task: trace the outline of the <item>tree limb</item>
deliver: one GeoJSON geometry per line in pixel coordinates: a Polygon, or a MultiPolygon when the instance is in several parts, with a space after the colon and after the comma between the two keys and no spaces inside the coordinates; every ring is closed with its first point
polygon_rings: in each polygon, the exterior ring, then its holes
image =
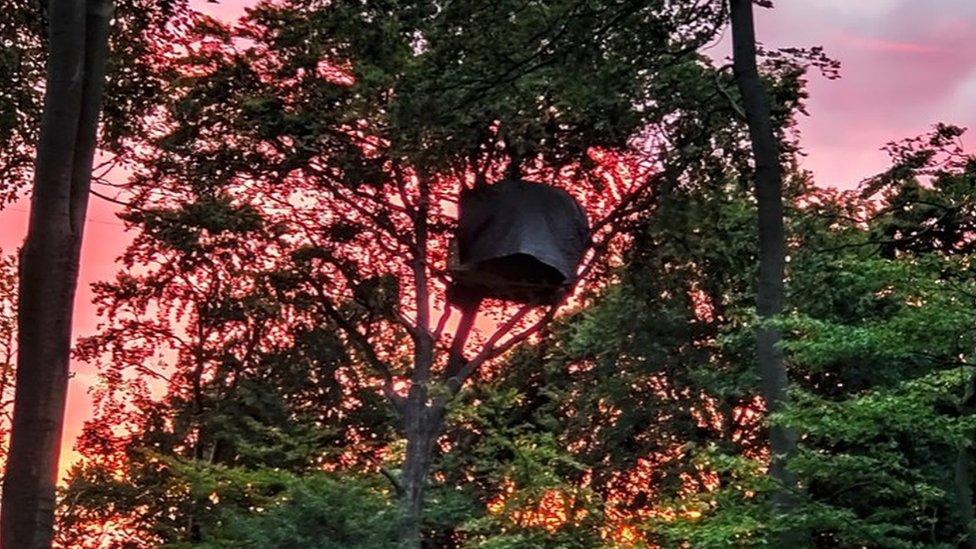
{"type": "Polygon", "coordinates": [[[384,393],[398,409],[402,408],[404,400],[395,390],[391,366],[380,358],[366,336],[353,326],[335,307],[329,298],[322,293],[321,289],[317,288],[322,306],[327,315],[336,323],[359,350],[368,363],[381,377],[383,381],[383,389],[384,393]]]}

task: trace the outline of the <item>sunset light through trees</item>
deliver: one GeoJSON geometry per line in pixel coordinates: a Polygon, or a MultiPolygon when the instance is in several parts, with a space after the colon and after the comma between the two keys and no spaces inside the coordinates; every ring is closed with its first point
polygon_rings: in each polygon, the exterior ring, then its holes
{"type": "MultiPolygon", "coordinates": [[[[976,26],[976,9],[946,0],[928,12],[908,0],[800,3],[760,0],[403,0],[0,0],[0,417],[3,548],[284,548],[976,547],[976,248],[976,160],[965,125],[976,122],[976,55],[962,42],[976,26]],[[458,289],[460,199],[511,179],[558,188],[590,227],[574,279],[543,297],[476,297],[458,289]]],[[[467,266],[538,289],[530,269],[557,268],[545,249],[467,266]]]]}

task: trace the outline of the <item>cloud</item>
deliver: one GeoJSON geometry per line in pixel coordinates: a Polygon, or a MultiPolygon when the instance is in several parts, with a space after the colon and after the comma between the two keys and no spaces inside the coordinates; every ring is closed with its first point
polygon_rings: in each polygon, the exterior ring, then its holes
{"type": "Polygon", "coordinates": [[[873,51],[918,54],[928,54],[949,53],[949,50],[937,45],[916,43],[915,42],[890,40],[861,36],[845,35],[841,39],[852,47],[873,51]]]}
{"type": "Polygon", "coordinates": [[[976,51],[971,46],[971,37],[976,29],[976,2],[957,0],[836,0],[796,1],[779,0],[774,10],[758,10],[757,33],[767,47],[823,45],[827,54],[842,62],[842,79],[833,82],[811,76],[809,107],[811,116],[800,121],[802,145],[809,155],[802,164],[812,170],[818,183],[849,187],[866,176],[883,169],[887,160],[877,149],[887,142],[922,133],[939,121],[968,125],[976,125],[976,51]]]}
{"type": "MultiPolygon", "coordinates": [[[[911,0],[863,0],[859,1],[843,0],[817,0],[819,1],[809,3],[817,8],[818,10],[830,12],[834,14],[842,15],[848,18],[854,17],[858,18],[863,17],[879,17],[889,14],[901,5],[908,4],[911,0]]],[[[778,2],[775,7],[778,9],[784,8],[784,2],[778,2]]]]}

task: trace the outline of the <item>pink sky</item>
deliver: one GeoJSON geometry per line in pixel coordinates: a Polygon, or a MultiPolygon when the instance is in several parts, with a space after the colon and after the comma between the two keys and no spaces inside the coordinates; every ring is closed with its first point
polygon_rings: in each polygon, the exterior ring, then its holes
{"type": "MultiPolygon", "coordinates": [[[[778,0],[776,10],[758,10],[757,33],[767,47],[824,45],[828,54],[842,62],[842,80],[833,81],[811,76],[810,117],[801,119],[802,143],[808,155],[802,165],[813,172],[819,185],[849,187],[886,166],[886,156],[878,148],[886,142],[924,132],[935,122],[943,121],[976,128],[976,49],[969,44],[976,28],[976,3],[953,0],[778,0]]],[[[75,330],[78,336],[90,335],[97,329],[98,321],[91,303],[90,283],[113,277],[118,268],[115,262],[129,240],[115,216],[115,206],[93,196],[87,226],[76,309],[75,330]]],[[[71,448],[91,410],[87,389],[96,379],[92,367],[75,362],[70,387],[62,469],[77,458],[71,448]]],[[[27,202],[23,200],[0,213],[0,247],[8,253],[16,250],[25,235],[27,202]]],[[[224,0],[218,4],[195,0],[191,2],[201,11],[231,20],[254,0],[224,0]]],[[[716,50],[721,52],[728,42],[728,32],[716,50]]],[[[963,140],[971,147],[976,137],[968,136],[963,140]]]]}
{"type": "MultiPolygon", "coordinates": [[[[976,52],[971,43],[976,24],[976,3],[953,0],[818,0],[814,1],[778,0],[776,11],[761,10],[757,33],[768,47],[823,45],[828,54],[842,62],[842,79],[834,81],[811,77],[809,109],[811,116],[801,121],[802,143],[808,154],[804,166],[813,171],[819,185],[847,187],[882,169],[886,164],[886,156],[877,149],[886,142],[918,134],[940,121],[976,128],[976,52]]],[[[972,149],[976,135],[966,135],[964,141],[972,149]]]]}

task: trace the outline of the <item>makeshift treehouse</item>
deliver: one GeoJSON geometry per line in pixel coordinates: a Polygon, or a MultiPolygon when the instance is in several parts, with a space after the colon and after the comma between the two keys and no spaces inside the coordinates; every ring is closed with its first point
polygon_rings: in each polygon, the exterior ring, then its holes
{"type": "Polygon", "coordinates": [[[459,202],[458,226],[449,267],[452,275],[451,300],[458,304],[486,298],[493,298],[524,303],[550,304],[558,301],[575,281],[577,269],[589,242],[589,229],[585,212],[567,192],[556,187],[517,179],[509,179],[490,185],[481,185],[462,191],[459,202]]]}

